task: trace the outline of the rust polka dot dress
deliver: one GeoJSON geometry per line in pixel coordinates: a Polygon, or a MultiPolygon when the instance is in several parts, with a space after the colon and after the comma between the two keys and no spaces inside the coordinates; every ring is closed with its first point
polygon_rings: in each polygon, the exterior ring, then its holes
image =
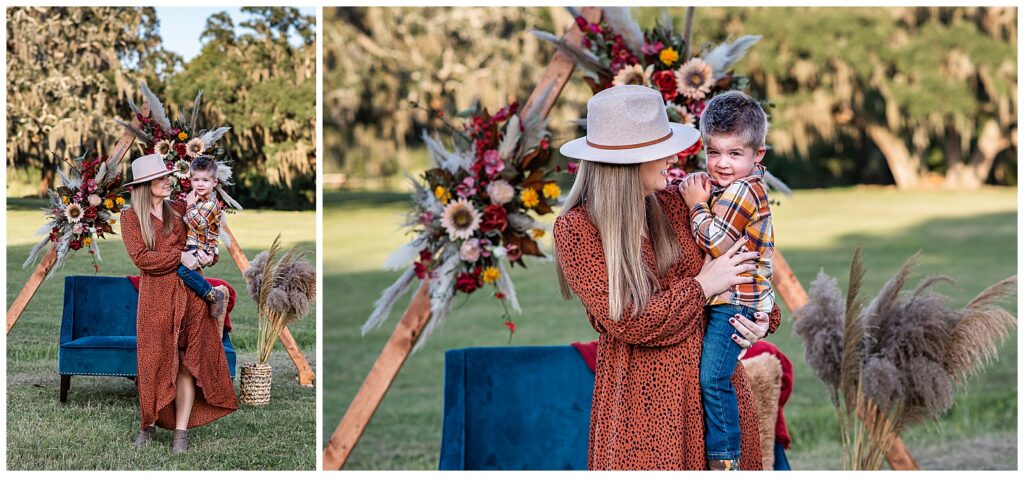
{"type": "MultiPolygon", "coordinates": [[[[583,206],[577,207],[555,220],[554,233],[559,262],[568,284],[582,301],[592,326],[600,334],[591,415],[588,467],[594,470],[701,470],[706,468],[704,428],[699,381],[699,362],[706,320],[704,313],[705,298],[700,284],[694,279],[703,262],[703,253],[696,245],[689,230],[689,217],[685,204],[673,186],[656,195],[672,226],[681,247],[680,260],[659,278],[660,288],[642,314],[614,321],[608,318],[608,284],[606,264],[599,231],[590,221],[583,206]]],[[[739,405],[742,440],[740,469],[747,470],[761,469],[758,421],[742,366],[739,362],[733,377],[739,405]]],[[[652,248],[646,238],[643,243],[643,257],[648,269],[657,270],[652,248]]],[[[781,318],[776,307],[771,314],[770,330],[774,332],[781,318]]]]}
{"type": "MultiPolygon", "coordinates": [[[[140,271],[137,329],[138,341],[138,381],[141,422],[140,428],[154,422],[160,427],[171,429],[175,427],[176,380],[179,366],[179,350],[184,358],[182,363],[195,378],[196,387],[195,400],[187,427],[191,428],[207,424],[239,409],[216,321],[210,316],[208,304],[185,285],[176,273],[186,238],[184,221],[178,220],[170,235],[162,235],[163,222],[152,216],[157,237],[155,250],[148,250],[143,242],[138,217],[133,209],[126,209],[121,216],[122,238],[129,255],[140,271]]],[[[177,201],[171,204],[180,215],[184,212],[184,203],[177,201]]]]}

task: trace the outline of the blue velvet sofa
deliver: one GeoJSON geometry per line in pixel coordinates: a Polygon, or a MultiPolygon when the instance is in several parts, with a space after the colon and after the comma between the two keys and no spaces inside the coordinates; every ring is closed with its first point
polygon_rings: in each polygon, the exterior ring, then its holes
{"type": "MultiPolygon", "coordinates": [[[[137,358],[136,325],[138,294],[128,277],[94,276],[67,276],[65,282],[63,311],[58,356],[58,366],[61,377],[60,402],[66,402],[72,375],[118,376],[133,377],[137,376],[137,358]]],[[[224,332],[223,343],[231,377],[235,377],[236,355],[228,333],[224,332]]]]}
{"type": "Polygon", "coordinates": [[[445,353],[444,415],[441,452],[439,463],[440,470],[470,469],[477,470],[586,470],[590,415],[594,376],[574,347],[556,346],[473,348],[450,350],[445,353]]]}

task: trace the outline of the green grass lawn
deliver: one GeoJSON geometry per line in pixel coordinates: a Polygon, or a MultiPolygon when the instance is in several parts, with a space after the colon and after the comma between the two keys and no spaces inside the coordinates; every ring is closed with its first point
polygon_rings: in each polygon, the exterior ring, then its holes
{"type": "MultiPolygon", "coordinates": [[[[118,377],[73,376],[67,404],[58,402],[59,381],[57,355],[65,275],[93,275],[92,263],[86,253],[73,257],[41,287],[7,338],[7,468],[13,470],[72,470],[95,469],[130,470],[220,470],[275,469],[316,470],[316,389],[298,386],[297,373],[287,354],[279,345],[270,359],[275,372],[270,406],[242,406],[240,410],[190,433],[192,449],[182,456],[170,454],[171,431],[158,430],[157,442],[139,451],[131,445],[139,428],[139,412],[134,382],[118,377]]],[[[248,210],[230,216],[229,223],[248,258],[269,247],[279,231],[286,246],[296,245],[315,253],[315,213],[248,210]]],[[[41,201],[10,199],[7,211],[7,305],[14,300],[33,268],[20,268],[36,238],[33,233],[42,224],[41,201]]],[[[231,316],[238,364],[255,360],[256,326],[255,305],[245,292],[245,282],[223,246],[221,262],[209,270],[207,275],[227,279],[240,295],[231,316]]],[[[138,273],[117,235],[101,242],[102,261],[100,275],[121,276],[138,273]]],[[[315,313],[291,327],[292,334],[316,372],[316,328],[315,313]]]]}
{"type": "MultiPolygon", "coordinates": [[[[863,244],[869,268],[864,289],[872,294],[917,250],[923,251],[916,279],[928,273],[946,273],[960,280],[957,286],[942,285],[937,289],[954,297],[956,305],[962,305],[988,285],[1017,272],[1017,189],[987,189],[977,192],[901,192],[877,187],[800,191],[774,208],[777,244],[806,288],[821,267],[845,284],[852,253],[857,244],[863,244]]],[[[324,360],[323,441],[330,437],[391,332],[408,298],[398,304],[387,324],[361,338],[359,328],[371,312],[374,300],[400,273],[379,270],[388,253],[408,239],[398,227],[408,197],[402,193],[327,193],[324,202],[324,360]]],[[[448,349],[475,346],[503,346],[507,338],[497,303],[482,293],[462,302],[424,349],[408,359],[349,460],[346,469],[436,469],[441,437],[444,351],[448,349]]],[[[961,388],[954,408],[936,422],[908,431],[903,437],[922,469],[1017,468],[1017,333],[999,347],[999,359],[961,388]]],[[[770,339],[792,359],[795,369],[794,393],[784,410],[793,440],[788,456],[795,470],[839,468],[839,434],[827,391],[804,363],[801,341],[792,333],[791,315],[785,308],[783,325],[770,339]]],[[[530,262],[527,271],[517,267],[513,272],[524,314],[514,318],[518,325],[512,345],[557,345],[597,338],[578,301],[561,301],[552,262],[530,262]]]]}

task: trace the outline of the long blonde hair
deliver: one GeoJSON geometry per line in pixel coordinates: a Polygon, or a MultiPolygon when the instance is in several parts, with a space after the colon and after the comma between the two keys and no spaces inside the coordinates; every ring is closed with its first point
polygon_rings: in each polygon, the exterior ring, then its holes
{"type": "MultiPolygon", "coordinates": [[[[620,320],[625,310],[631,304],[634,317],[644,309],[652,296],[659,288],[657,277],[663,274],[678,259],[680,251],[676,237],[655,195],[645,194],[638,164],[618,165],[581,161],[575,182],[559,215],[563,215],[584,203],[590,220],[599,229],[608,273],[609,317],[614,320],[620,320]],[[645,265],[642,253],[642,236],[646,231],[654,251],[657,273],[645,265]]],[[[573,296],[557,259],[558,251],[556,246],[556,266],[563,297],[569,299],[573,296]]]]}
{"type": "MultiPolygon", "coordinates": [[[[135,211],[139,221],[143,241],[149,251],[155,249],[156,243],[156,238],[151,217],[153,198],[149,182],[132,186],[131,195],[131,206],[135,211]]],[[[168,235],[172,232],[176,220],[180,220],[180,215],[174,210],[166,198],[162,203],[161,219],[163,223],[162,235],[168,235]]]]}

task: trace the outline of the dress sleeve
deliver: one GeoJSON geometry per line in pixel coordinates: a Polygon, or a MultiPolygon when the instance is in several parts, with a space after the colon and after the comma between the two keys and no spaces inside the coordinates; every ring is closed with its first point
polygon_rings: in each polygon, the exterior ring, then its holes
{"type": "Polygon", "coordinates": [[[122,238],[128,254],[139,269],[151,275],[162,275],[175,272],[181,261],[181,254],[183,250],[177,247],[167,247],[162,249],[152,250],[147,249],[142,239],[138,216],[133,209],[128,209],[122,214],[121,227],[122,238]]]}
{"type": "Polygon", "coordinates": [[[606,263],[598,230],[581,213],[571,213],[560,217],[555,221],[554,234],[558,263],[562,270],[567,283],[580,299],[586,309],[592,325],[599,333],[608,333],[617,339],[634,345],[651,346],[666,346],[678,343],[698,332],[701,321],[704,317],[703,306],[706,300],[703,289],[698,282],[691,277],[683,277],[663,283],[663,288],[652,296],[646,308],[641,313],[632,316],[632,307],[627,307],[621,319],[617,321],[609,318],[608,305],[609,292],[606,263]]]}

